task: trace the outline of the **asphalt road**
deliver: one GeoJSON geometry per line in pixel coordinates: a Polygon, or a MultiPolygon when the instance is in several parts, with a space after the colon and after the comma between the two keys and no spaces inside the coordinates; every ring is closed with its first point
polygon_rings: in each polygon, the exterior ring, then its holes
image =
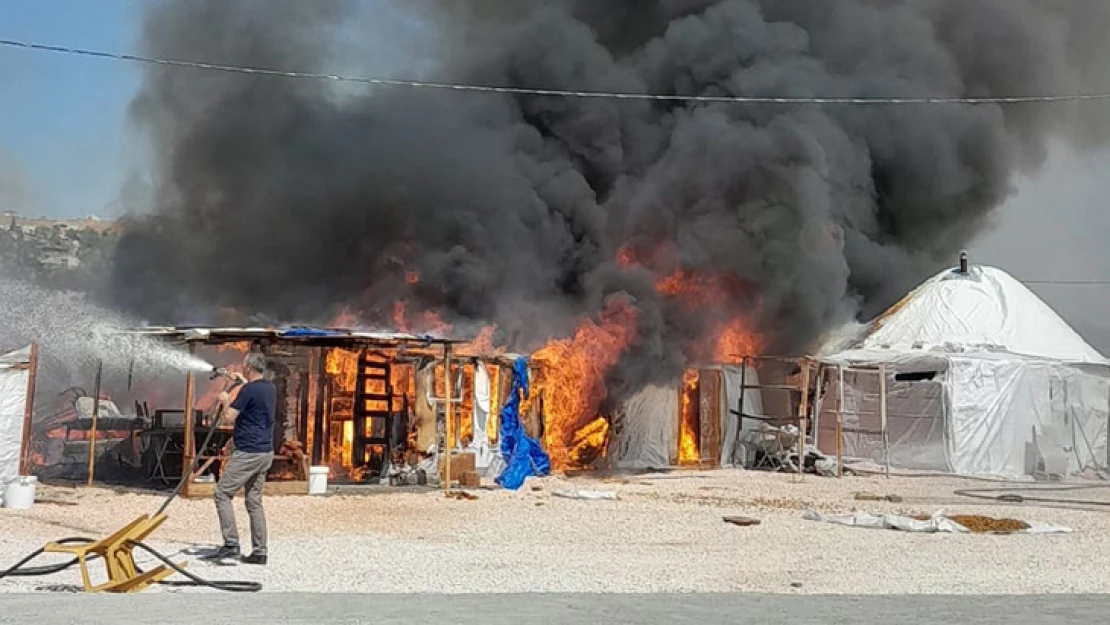
{"type": "Polygon", "coordinates": [[[979,625],[1039,625],[1105,622],[1110,597],[1062,595],[1003,597],[945,596],[899,596],[865,597],[715,594],[683,595],[446,595],[220,594],[213,593],[147,594],[128,596],[100,596],[37,593],[0,595],[0,623],[108,623],[119,625],[146,623],[184,624],[253,623],[305,623],[337,625],[434,623],[476,625],[520,625],[524,623],[622,623],[642,625],[672,625],[680,623],[788,623],[792,625],[889,625],[893,623],[952,625],[975,623],[979,625]]]}

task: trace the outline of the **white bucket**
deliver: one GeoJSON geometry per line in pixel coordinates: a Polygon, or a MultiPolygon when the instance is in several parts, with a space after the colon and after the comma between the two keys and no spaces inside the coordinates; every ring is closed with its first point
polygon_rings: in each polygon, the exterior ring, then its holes
{"type": "Polygon", "coordinates": [[[4,495],[4,507],[11,509],[27,509],[31,508],[35,500],[37,479],[31,476],[21,476],[7,485],[4,495]]]}
{"type": "Polygon", "coordinates": [[[322,495],[326,493],[328,483],[329,467],[325,466],[314,466],[309,468],[308,485],[308,490],[310,495],[322,495]]]}

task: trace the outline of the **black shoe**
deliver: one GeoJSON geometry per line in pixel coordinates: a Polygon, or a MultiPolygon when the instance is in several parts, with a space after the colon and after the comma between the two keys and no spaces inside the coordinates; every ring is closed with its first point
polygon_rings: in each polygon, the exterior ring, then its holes
{"type": "Polygon", "coordinates": [[[261,554],[257,554],[253,553],[249,555],[242,557],[241,561],[246,564],[261,565],[267,565],[267,555],[261,554]]]}
{"type": "Polygon", "coordinates": [[[205,556],[201,559],[208,560],[220,560],[236,558],[240,557],[240,550],[238,546],[232,546],[224,545],[218,549],[215,553],[205,556]]]}

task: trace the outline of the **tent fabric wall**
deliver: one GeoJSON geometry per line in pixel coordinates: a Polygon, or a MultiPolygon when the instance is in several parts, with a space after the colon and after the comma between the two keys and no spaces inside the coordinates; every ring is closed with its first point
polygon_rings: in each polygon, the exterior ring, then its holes
{"type": "MultiPolygon", "coordinates": [[[[1026,448],[1036,440],[1042,446],[1057,444],[1068,456],[1070,474],[1107,467],[1107,429],[1110,422],[1110,368],[1031,359],[1012,354],[923,354],[919,360],[893,350],[885,360],[879,352],[843,354],[826,364],[825,393],[818,406],[817,445],[824,453],[834,453],[837,385],[836,365],[888,365],[887,398],[891,465],[898,468],[949,472],[966,475],[1014,478],[1031,473],[1026,448]],[[930,366],[937,370],[933,380],[898,380],[899,374],[918,373],[930,366]],[[1057,432],[1064,440],[1053,441],[1057,432]]],[[[844,428],[879,432],[879,399],[876,374],[846,371],[844,379],[844,428]]],[[[845,434],[843,448],[845,457],[882,461],[881,435],[873,434],[845,434]]]]}
{"type": "Polygon", "coordinates": [[[609,452],[612,466],[618,469],[633,470],[667,468],[673,464],[673,456],[677,448],[679,408],[679,391],[675,387],[648,386],[625,402],[615,414],[609,452]]]}
{"type": "MultiPolygon", "coordinates": [[[[892,366],[887,373],[887,406],[890,464],[906,469],[948,471],[945,429],[945,371],[934,372],[934,379],[898,380],[899,371],[892,366]]],[[[844,419],[843,452],[846,457],[869,459],[876,462],[886,462],[883,447],[878,372],[846,369],[844,373],[844,419]]],[[[825,368],[822,385],[828,392],[819,402],[817,409],[816,437],[818,449],[827,454],[836,453],[837,369],[825,368]]]]}
{"type": "MultiPolygon", "coordinates": [[[[746,468],[750,466],[754,450],[745,444],[746,435],[758,425],[754,420],[746,419],[741,422],[740,418],[732,412],[740,406],[741,386],[759,385],[759,376],[753,367],[725,366],[721,368],[724,375],[726,409],[722,411],[722,439],[721,466],[725,468],[736,467],[746,468]]],[[[743,413],[751,415],[764,415],[763,397],[759,389],[749,388],[744,391],[743,413]]]]}
{"type": "Polygon", "coordinates": [[[1110,409],[1110,371],[1077,368],[1064,363],[986,358],[952,357],[951,410],[948,432],[952,471],[960,474],[977,475],[1018,476],[1028,474],[1032,467],[1027,466],[1025,446],[1037,439],[1041,445],[1052,444],[1050,433],[1057,430],[1065,439],[1057,442],[1069,458],[1068,472],[1073,474],[1106,466],[1107,454],[1106,432],[1110,409]]]}
{"type": "MultiPolygon", "coordinates": [[[[649,386],[627,400],[615,413],[609,451],[610,464],[615,468],[629,470],[664,468],[673,465],[677,451],[681,396],[678,387],[649,386]]],[[[749,451],[743,443],[743,435],[757,425],[753,420],[745,420],[742,429],[740,420],[732,411],[738,408],[742,382],[747,385],[759,384],[755,368],[749,367],[742,377],[742,366],[707,366],[701,371],[719,371],[722,375],[719,412],[721,433],[720,467],[748,467],[749,451]]],[[[745,393],[744,412],[748,414],[763,414],[762,396],[758,389],[747,389],[745,393]]]]}
{"type": "Polygon", "coordinates": [[[23,426],[27,400],[27,392],[30,372],[27,366],[30,359],[30,348],[0,356],[0,487],[18,476],[22,446],[23,426]]]}

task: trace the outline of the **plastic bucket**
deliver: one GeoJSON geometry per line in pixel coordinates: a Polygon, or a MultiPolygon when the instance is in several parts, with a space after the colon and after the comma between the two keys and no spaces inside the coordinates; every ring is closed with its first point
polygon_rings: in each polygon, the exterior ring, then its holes
{"type": "Polygon", "coordinates": [[[11,509],[28,509],[32,507],[35,500],[37,479],[31,476],[21,476],[7,485],[4,494],[4,507],[11,509]]]}
{"type": "Polygon", "coordinates": [[[308,485],[308,490],[310,495],[322,495],[326,493],[328,483],[329,467],[325,466],[314,466],[309,468],[308,485]]]}

